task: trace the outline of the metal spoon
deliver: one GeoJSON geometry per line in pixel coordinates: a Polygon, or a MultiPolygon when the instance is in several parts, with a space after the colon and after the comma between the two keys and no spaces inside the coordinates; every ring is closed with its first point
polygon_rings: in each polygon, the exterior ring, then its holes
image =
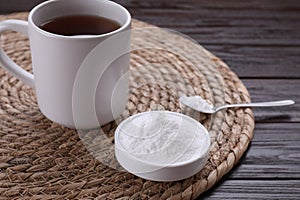
{"type": "Polygon", "coordinates": [[[268,102],[252,103],[236,104],[224,105],[216,107],[215,107],[199,96],[192,96],[188,97],[184,95],[179,98],[180,102],[189,107],[200,112],[211,114],[215,113],[223,109],[235,107],[267,107],[280,106],[284,106],[291,105],[295,103],[293,100],[288,100],[276,101],[268,102]]]}

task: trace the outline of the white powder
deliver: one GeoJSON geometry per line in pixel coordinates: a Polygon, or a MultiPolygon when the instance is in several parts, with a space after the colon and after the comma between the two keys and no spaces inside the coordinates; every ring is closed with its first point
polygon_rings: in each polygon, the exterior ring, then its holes
{"type": "Polygon", "coordinates": [[[197,157],[203,152],[203,148],[207,148],[207,137],[203,131],[200,124],[193,120],[183,115],[175,114],[171,112],[148,112],[133,118],[122,126],[119,136],[120,143],[124,149],[132,155],[138,158],[151,162],[161,164],[171,164],[191,160],[197,157]]]}

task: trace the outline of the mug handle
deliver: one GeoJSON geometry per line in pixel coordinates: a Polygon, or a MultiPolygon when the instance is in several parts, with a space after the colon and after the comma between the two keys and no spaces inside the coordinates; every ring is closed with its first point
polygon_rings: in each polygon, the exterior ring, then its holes
{"type": "MultiPolygon", "coordinates": [[[[19,79],[33,88],[34,88],[34,78],[33,74],[30,73],[25,70],[18,65],[7,56],[4,51],[0,44],[0,65],[5,69],[11,73],[11,74],[19,79]]],[[[6,20],[1,22],[0,23],[0,37],[3,32],[8,31],[15,31],[23,34],[27,36],[28,36],[28,22],[20,20],[6,20]]]]}

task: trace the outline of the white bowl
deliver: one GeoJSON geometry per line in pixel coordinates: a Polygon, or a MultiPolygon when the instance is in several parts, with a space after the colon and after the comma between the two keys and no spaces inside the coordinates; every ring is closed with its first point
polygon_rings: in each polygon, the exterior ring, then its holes
{"type": "Polygon", "coordinates": [[[115,154],[117,159],[121,166],[129,172],[139,177],[150,180],[157,181],[174,181],[187,178],[197,173],[203,168],[207,161],[207,156],[210,146],[210,137],[207,130],[197,121],[190,117],[179,113],[166,111],[149,111],[132,116],[123,121],[118,127],[115,132],[115,154]],[[161,127],[157,126],[154,124],[161,124],[161,127]]]}

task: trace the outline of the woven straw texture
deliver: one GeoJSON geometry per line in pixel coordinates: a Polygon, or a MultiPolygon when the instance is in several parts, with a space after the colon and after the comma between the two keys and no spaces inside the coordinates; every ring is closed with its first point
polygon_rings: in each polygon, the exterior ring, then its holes
{"type": "MultiPolygon", "coordinates": [[[[76,130],[65,128],[46,119],[39,110],[35,96],[35,91],[12,76],[1,67],[0,72],[0,199],[88,199],[92,198],[99,199],[194,199],[210,188],[236,164],[246,150],[253,136],[254,122],[252,110],[248,108],[229,109],[214,115],[200,114],[179,104],[178,98],[181,94],[192,95],[200,95],[214,104],[250,102],[250,97],[244,85],[225,63],[198,45],[177,34],[169,32],[133,19],[133,27],[142,30],[133,33],[132,40],[136,42],[131,55],[130,98],[126,110],[118,120],[101,128],[112,143],[114,131],[120,121],[127,117],[140,112],[151,110],[167,110],[184,113],[193,117],[202,122],[209,131],[212,141],[208,160],[203,170],[192,177],[181,181],[163,183],[150,181],[139,178],[129,173],[111,168],[101,162],[87,150],[76,130]]],[[[5,51],[14,61],[27,70],[31,72],[31,62],[28,38],[20,34],[10,32],[2,35],[1,44],[5,51]]],[[[0,17],[0,20],[9,19],[27,19],[28,13],[17,13],[0,17]]]]}

